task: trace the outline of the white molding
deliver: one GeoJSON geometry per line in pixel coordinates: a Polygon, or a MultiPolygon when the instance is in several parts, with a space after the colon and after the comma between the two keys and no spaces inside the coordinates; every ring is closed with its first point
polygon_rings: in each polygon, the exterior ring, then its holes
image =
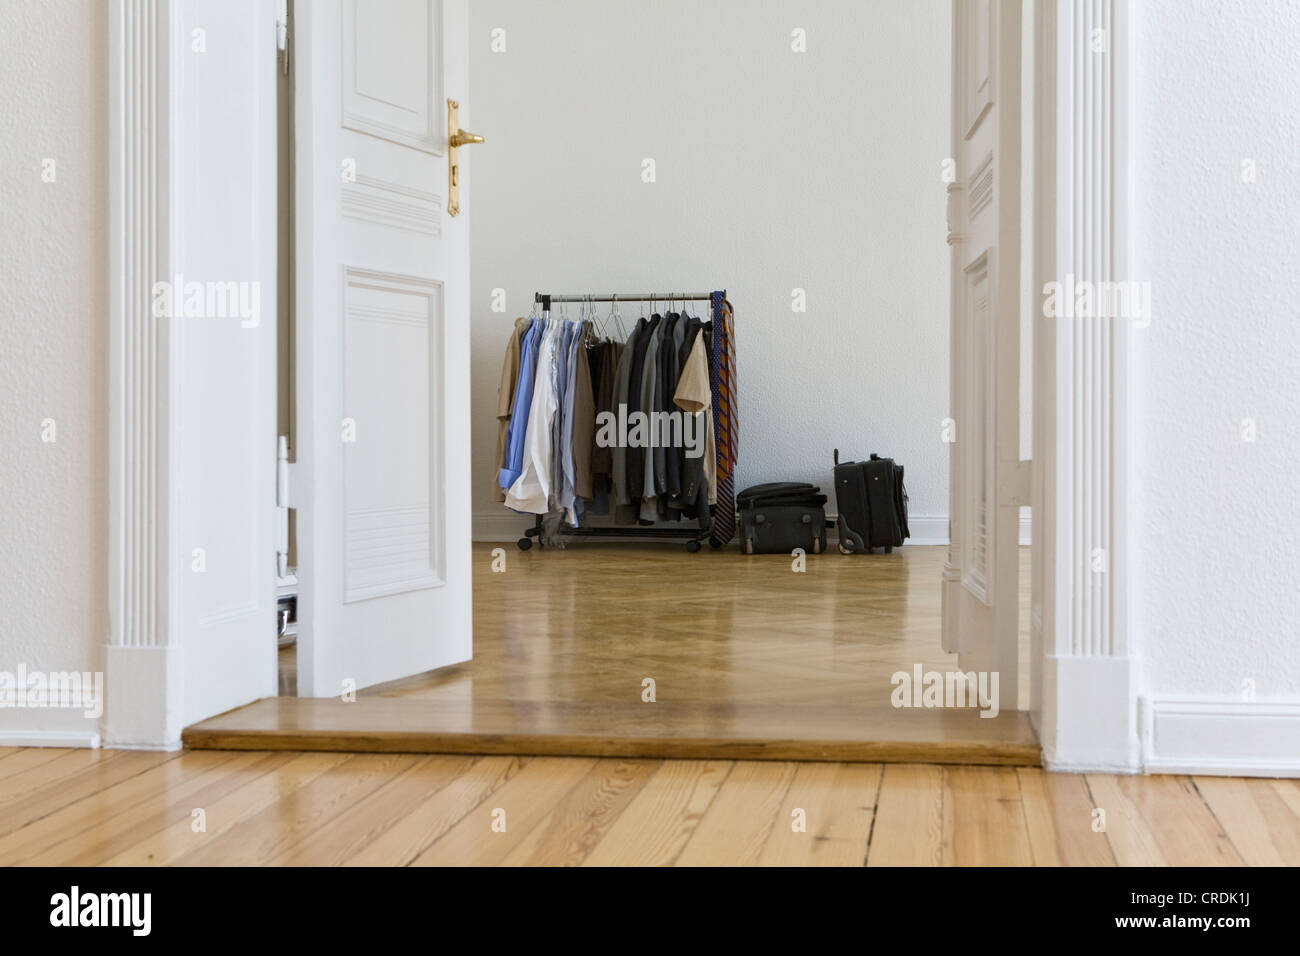
{"type": "Polygon", "coordinates": [[[109,622],[106,655],[105,739],[111,745],[136,739],[145,727],[179,734],[178,702],[183,682],[169,679],[181,651],[176,642],[173,526],[175,461],[170,439],[175,393],[172,377],[174,342],[169,322],[152,317],[153,282],[172,275],[172,106],[174,82],[171,32],[175,21],[171,0],[113,0],[110,18],[109,144],[110,250],[109,543],[109,622]],[[157,658],[166,657],[167,665],[159,668],[157,658]]]}
{"type": "MultiPolygon", "coordinates": [[[[359,108],[361,99],[403,113],[415,113],[408,107],[394,105],[366,95],[356,89],[356,44],[344,41],[341,66],[343,85],[341,126],[437,156],[445,155],[445,141],[440,124],[444,99],[443,83],[444,69],[440,59],[443,54],[444,11],[441,0],[425,0],[429,23],[426,38],[426,53],[434,67],[430,70],[423,109],[424,129],[416,131],[399,124],[364,114],[359,108]]],[[[343,7],[343,37],[355,37],[357,0],[345,0],[343,7]]]]}
{"type": "MultiPolygon", "coordinates": [[[[1140,759],[1137,719],[1138,660],[1132,656],[1126,583],[1132,576],[1127,499],[1131,459],[1128,451],[1129,325],[1125,320],[1037,318],[1034,506],[1039,522],[1034,580],[1035,662],[1044,675],[1034,713],[1049,768],[1135,771],[1140,759]],[[1100,549],[1106,563],[1102,571],[1093,565],[1094,549],[1100,549]]],[[[1037,4],[1035,171],[1035,291],[1068,275],[1095,283],[1129,278],[1129,159],[1132,40],[1129,5],[1121,0],[1082,0],[1075,4],[1037,4]],[[1092,51],[1093,30],[1103,30],[1108,49],[1092,51]]]]}
{"type": "Polygon", "coordinates": [[[82,731],[28,730],[12,730],[0,729],[0,747],[37,747],[98,749],[101,745],[101,737],[97,730],[89,729],[82,731]]]}
{"type": "Polygon", "coordinates": [[[344,214],[351,217],[384,225],[407,229],[437,238],[442,236],[442,197],[435,193],[372,176],[357,174],[355,181],[343,182],[340,200],[344,214]]]}
{"type": "Polygon", "coordinates": [[[1144,772],[1289,777],[1300,777],[1300,703],[1143,698],[1141,702],[1142,724],[1142,765],[1144,772]]]}
{"type": "Polygon", "coordinates": [[[1044,708],[1039,730],[1044,766],[1051,770],[1132,773],[1138,769],[1140,752],[1134,725],[1134,705],[1138,686],[1136,661],[1126,657],[1048,656],[1042,668],[1042,691],[1045,700],[1054,702],[1054,706],[1044,708]]]}
{"type": "MultiPolygon", "coordinates": [[[[532,526],[532,516],[514,514],[503,509],[498,512],[473,514],[473,541],[490,543],[513,542],[522,536],[524,529],[532,526]]],[[[944,515],[909,515],[908,522],[912,535],[907,541],[908,546],[948,546],[948,517],[944,515]]],[[[1020,545],[1029,547],[1032,538],[1030,513],[1026,510],[1020,516],[1019,531],[1020,545]]],[[[833,543],[838,539],[833,527],[827,530],[828,543],[833,543]]],[[[833,522],[835,517],[834,513],[828,513],[827,518],[833,522]]]]}
{"type": "Polygon", "coordinates": [[[87,715],[86,711],[94,711],[101,702],[94,699],[94,694],[87,695],[83,688],[79,704],[76,697],[69,701],[65,707],[0,707],[0,747],[47,747],[98,748],[101,744],[100,721],[98,717],[87,715]]]}
{"type": "Polygon", "coordinates": [[[182,649],[178,644],[149,647],[107,647],[105,657],[105,745],[115,747],[174,749],[180,747],[180,735],[184,725],[183,703],[184,673],[182,665],[182,649]]]}

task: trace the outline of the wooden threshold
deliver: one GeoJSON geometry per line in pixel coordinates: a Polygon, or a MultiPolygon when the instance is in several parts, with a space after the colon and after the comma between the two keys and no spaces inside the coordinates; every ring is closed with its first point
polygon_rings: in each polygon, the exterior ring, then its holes
{"type": "Polygon", "coordinates": [[[362,697],[350,704],[336,699],[267,698],[185,728],[181,740],[192,749],[325,751],[869,762],[1039,766],[1041,749],[1025,712],[1004,712],[986,719],[973,710],[914,709],[671,703],[588,704],[568,701],[466,700],[362,697]]]}

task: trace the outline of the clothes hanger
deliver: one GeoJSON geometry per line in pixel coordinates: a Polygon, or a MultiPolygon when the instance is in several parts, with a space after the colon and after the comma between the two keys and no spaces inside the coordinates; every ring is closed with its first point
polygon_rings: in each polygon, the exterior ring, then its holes
{"type": "Polygon", "coordinates": [[[610,338],[610,324],[612,320],[621,340],[626,340],[626,333],[623,325],[621,321],[621,316],[618,310],[617,295],[611,296],[611,305],[609,314],[606,318],[604,332],[606,338],[610,338]]]}

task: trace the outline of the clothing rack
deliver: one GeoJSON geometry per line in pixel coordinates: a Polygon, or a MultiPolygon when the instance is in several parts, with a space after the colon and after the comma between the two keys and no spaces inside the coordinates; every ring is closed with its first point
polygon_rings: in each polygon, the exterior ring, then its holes
{"type": "MultiPolygon", "coordinates": [[[[701,549],[702,542],[709,539],[710,531],[697,528],[674,528],[627,526],[597,527],[568,527],[562,523],[557,534],[568,537],[616,537],[685,540],[687,552],[695,553],[701,549]]],[[[542,312],[550,312],[552,303],[631,302],[663,302],[712,301],[713,293],[630,293],[564,294],[536,292],[534,301],[542,306],[542,312]]],[[[534,537],[540,541],[543,525],[543,515],[538,515],[533,526],[527,529],[517,543],[519,550],[530,550],[534,537]]],[[[716,548],[722,546],[710,540],[710,545],[716,548]]],[[[726,291],[722,290],[721,295],[725,299],[726,291]]]]}

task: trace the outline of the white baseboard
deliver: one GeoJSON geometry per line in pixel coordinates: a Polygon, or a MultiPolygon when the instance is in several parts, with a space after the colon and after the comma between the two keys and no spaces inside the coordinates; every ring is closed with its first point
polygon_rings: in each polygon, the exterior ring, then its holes
{"type": "Polygon", "coordinates": [[[495,543],[514,542],[523,536],[525,530],[533,526],[533,515],[520,515],[507,511],[503,506],[500,511],[489,513],[475,513],[472,517],[472,539],[477,542],[495,543]]]}
{"type": "Polygon", "coordinates": [[[88,710],[93,713],[93,702],[87,701],[87,707],[31,708],[0,707],[0,747],[51,747],[96,748],[101,747],[100,718],[86,715],[88,710]]]}
{"type": "MultiPolygon", "coordinates": [[[[908,524],[911,537],[907,539],[907,544],[925,546],[946,546],[949,542],[949,520],[947,515],[908,515],[908,524]]],[[[835,520],[834,516],[828,516],[831,520],[835,520]]]]}
{"type": "Polygon", "coordinates": [[[1140,700],[1143,769],[1149,773],[1177,773],[1279,777],[1300,777],[1300,702],[1259,702],[1144,698],[1140,700]]]}
{"type": "MultiPolygon", "coordinates": [[[[533,522],[532,516],[515,514],[503,508],[498,512],[474,514],[472,520],[474,541],[490,543],[513,542],[522,536],[525,529],[531,527],[533,522]]],[[[909,530],[913,533],[907,543],[911,545],[934,546],[946,546],[949,540],[948,517],[944,515],[908,515],[909,530]]],[[[1025,547],[1031,543],[1031,520],[1027,509],[1020,517],[1020,544],[1025,547]]],[[[833,541],[835,536],[832,528],[828,533],[829,540],[833,541]]],[[[835,515],[827,515],[833,521],[835,515]]]]}
{"type": "Polygon", "coordinates": [[[37,747],[98,749],[101,745],[101,738],[98,732],[72,732],[66,733],[54,731],[14,731],[0,730],[0,747],[37,747]]]}

